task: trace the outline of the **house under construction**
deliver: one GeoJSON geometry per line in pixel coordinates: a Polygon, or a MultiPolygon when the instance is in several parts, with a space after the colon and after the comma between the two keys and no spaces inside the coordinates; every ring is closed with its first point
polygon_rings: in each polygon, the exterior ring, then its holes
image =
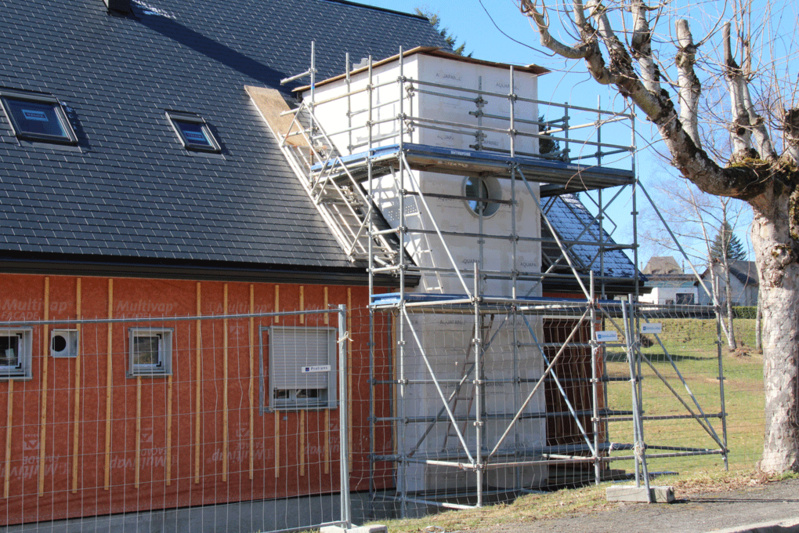
{"type": "MultiPolygon", "coordinates": [[[[436,507],[471,507],[531,490],[610,478],[616,460],[647,485],[647,458],[727,454],[721,368],[717,367],[722,408],[706,412],[688,387],[684,398],[667,382],[681,410],[658,416],[644,410],[640,340],[644,325],[673,311],[637,305],[637,183],[635,168],[635,119],[630,110],[540,101],[536,82],[545,68],[502,64],[452,55],[426,19],[340,0],[212,0],[199,5],[178,0],[86,0],[64,3],[10,0],[0,5],[3,20],[12,20],[0,69],[9,74],[0,88],[0,187],[7,226],[0,244],[0,410],[5,418],[0,525],[31,531],[123,527],[158,530],[290,530],[353,522],[353,515],[414,514],[436,507]],[[696,424],[711,444],[653,444],[644,439],[643,421],[684,419],[696,424]],[[623,409],[614,406],[608,389],[627,384],[623,409]],[[613,219],[629,213],[631,226],[618,227],[613,219]]],[[[648,329],[681,381],[685,383],[653,325],[648,329]]],[[[712,308],[682,308],[683,316],[714,316],[712,308]]]]}

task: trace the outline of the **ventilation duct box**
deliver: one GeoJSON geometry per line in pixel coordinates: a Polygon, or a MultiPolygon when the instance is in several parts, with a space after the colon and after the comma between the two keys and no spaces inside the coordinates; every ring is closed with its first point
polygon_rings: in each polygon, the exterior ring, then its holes
{"type": "Polygon", "coordinates": [[[73,329],[56,329],[51,332],[50,349],[51,357],[62,358],[73,358],[78,356],[78,331],[73,329]]]}
{"type": "Polygon", "coordinates": [[[131,10],[131,0],[103,0],[109,10],[125,13],[129,13],[131,10]]]}

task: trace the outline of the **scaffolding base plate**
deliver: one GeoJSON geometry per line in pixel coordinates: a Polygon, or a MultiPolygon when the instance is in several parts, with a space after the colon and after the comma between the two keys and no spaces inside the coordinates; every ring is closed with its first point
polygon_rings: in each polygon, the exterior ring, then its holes
{"type": "MultiPolygon", "coordinates": [[[[606,497],[607,501],[626,502],[637,502],[648,503],[650,500],[647,496],[647,491],[645,487],[625,486],[614,486],[606,489],[606,497]]],[[[650,486],[651,500],[653,503],[671,503],[675,501],[673,487],[669,486],[650,486]]]]}

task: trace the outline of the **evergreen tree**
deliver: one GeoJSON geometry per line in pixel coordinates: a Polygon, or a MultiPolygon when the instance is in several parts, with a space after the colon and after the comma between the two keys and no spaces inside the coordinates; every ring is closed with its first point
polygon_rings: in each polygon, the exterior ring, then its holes
{"type": "MultiPolygon", "coordinates": [[[[539,132],[541,136],[539,139],[539,152],[541,155],[550,154],[555,154],[559,152],[560,148],[558,140],[550,138],[549,130],[552,128],[547,124],[539,127],[539,132]]],[[[546,122],[545,115],[539,115],[538,122],[542,123],[546,122]]]]}
{"type": "Polygon", "coordinates": [[[465,41],[455,48],[455,45],[458,39],[453,35],[449,34],[449,28],[441,28],[441,20],[437,13],[432,12],[418,8],[416,8],[415,11],[417,15],[425,17],[434,27],[444,39],[450,48],[452,53],[468,57],[472,57],[472,51],[465,55],[465,41]]]}
{"type": "Polygon", "coordinates": [[[727,261],[746,260],[746,255],[743,246],[740,240],[734,233],[729,223],[725,222],[719,231],[711,247],[711,259],[718,261],[724,257],[726,252],[726,257],[727,261]]]}

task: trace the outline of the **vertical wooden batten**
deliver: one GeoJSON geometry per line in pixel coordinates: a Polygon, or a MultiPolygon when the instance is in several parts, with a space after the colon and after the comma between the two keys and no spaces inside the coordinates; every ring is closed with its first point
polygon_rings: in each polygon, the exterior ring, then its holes
{"type": "MultiPolygon", "coordinates": [[[[109,322],[107,325],[107,349],[106,372],[106,410],[105,415],[106,419],[105,423],[104,476],[104,490],[110,490],[111,439],[112,421],[113,379],[113,324],[109,322]]],[[[113,319],[113,279],[108,279],[108,286],[107,319],[113,319]]]]}
{"type": "Polygon", "coordinates": [[[299,419],[299,437],[300,441],[299,454],[299,468],[300,466],[299,475],[301,476],[305,476],[306,470],[306,427],[306,411],[301,409],[299,419]]]}
{"type": "MultiPolygon", "coordinates": [[[[304,286],[301,285],[299,288],[299,309],[301,312],[305,310],[304,299],[304,286]]],[[[304,325],[305,321],[305,315],[301,314],[299,316],[299,323],[304,325]]]]}
{"type": "MultiPolygon", "coordinates": [[[[195,447],[194,462],[194,483],[198,485],[200,481],[201,453],[201,408],[202,386],[201,382],[202,372],[202,364],[201,349],[202,343],[201,320],[198,318],[195,325],[195,342],[196,358],[195,365],[196,369],[195,386],[195,422],[194,443],[195,447]]],[[[196,316],[201,317],[201,282],[196,282],[196,316]]]]}
{"type": "Polygon", "coordinates": [[[13,417],[13,406],[14,384],[14,379],[8,381],[7,423],[6,426],[5,453],[5,461],[3,498],[6,499],[9,497],[11,464],[12,439],[13,417]]]}
{"type": "MultiPolygon", "coordinates": [[[[352,372],[353,366],[351,345],[349,345],[347,351],[347,367],[348,371],[346,376],[347,382],[347,408],[352,414],[353,399],[352,380],[352,372]]],[[[347,287],[347,310],[346,326],[351,340],[353,335],[352,328],[352,289],[347,287]]],[[[349,443],[353,443],[353,429],[351,423],[347,429],[347,436],[349,443]]],[[[353,457],[352,447],[350,444],[348,457],[348,466],[352,469],[353,457]]]]}
{"type": "MultiPolygon", "coordinates": [[[[222,481],[227,483],[228,471],[228,457],[229,443],[228,438],[229,434],[228,399],[228,366],[229,342],[228,319],[224,317],[223,322],[223,405],[222,409],[223,421],[223,450],[222,473],[222,481]]],[[[228,285],[226,282],[223,287],[223,314],[227,316],[229,307],[228,302],[228,285]]]]}
{"type": "MultiPolygon", "coordinates": [[[[73,436],[72,485],[71,490],[73,494],[78,492],[79,467],[80,423],[81,401],[81,367],[82,359],[81,352],[79,349],[75,361],[74,409],[73,436]]],[[[82,320],[82,279],[77,277],[76,284],[76,320],[82,320]]],[[[79,340],[81,333],[81,325],[79,322],[76,326],[79,340]]]]}
{"type": "Polygon", "coordinates": [[[141,409],[142,379],[139,375],[136,379],[136,409],[135,434],[134,481],[134,486],[137,490],[140,485],[141,457],[141,409]]]}
{"type": "Polygon", "coordinates": [[[172,468],[172,413],[173,391],[173,378],[171,374],[167,378],[167,390],[166,435],[166,466],[165,478],[166,486],[171,486],[172,468]]]}
{"type": "MultiPolygon", "coordinates": [[[[255,369],[255,349],[254,345],[255,325],[254,317],[250,315],[249,322],[249,340],[248,344],[249,348],[249,407],[249,479],[254,480],[254,411],[255,407],[254,402],[254,395],[255,379],[254,375],[255,369]]],[[[254,291],[254,284],[249,284],[249,315],[255,314],[254,291]]]]}
{"type": "Polygon", "coordinates": [[[324,457],[324,473],[329,475],[330,469],[330,410],[326,409],[324,412],[324,457]]]}
{"type": "MultiPolygon", "coordinates": [[[[49,325],[45,325],[44,328],[42,347],[42,370],[41,393],[40,427],[39,450],[38,494],[39,498],[44,495],[44,486],[46,466],[46,447],[47,425],[48,392],[49,374],[49,325]]],[[[44,277],[44,302],[43,317],[45,321],[49,321],[49,309],[50,305],[49,300],[50,295],[49,287],[50,277],[44,277]]]]}
{"type": "Polygon", "coordinates": [[[274,412],[274,418],[275,424],[274,435],[275,463],[275,479],[280,477],[280,413],[278,412],[274,412]]]}
{"type": "MultiPolygon", "coordinates": [[[[280,309],[280,286],[275,284],[274,291],[274,313],[278,313],[280,309]]],[[[279,316],[274,316],[274,323],[279,323],[279,316]]]]}
{"type": "Polygon", "coordinates": [[[326,285],[323,290],[323,301],[324,309],[323,320],[325,325],[329,325],[330,321],[329,304],[329,290],[326,285]]]}

